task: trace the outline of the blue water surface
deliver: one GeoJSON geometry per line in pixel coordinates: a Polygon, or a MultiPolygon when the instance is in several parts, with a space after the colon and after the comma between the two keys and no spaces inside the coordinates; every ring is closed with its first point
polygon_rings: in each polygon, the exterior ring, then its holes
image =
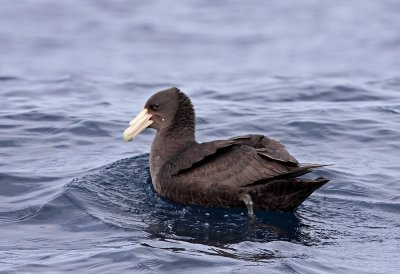
{"type": "Polygon", "coordinates": [[[0,273],[11,273],[263,273],[400,273],[400,15],[400,2],[395,0],[374,1],[348,0],[326,1],[312,0],[290,1],[174,1],[89,0],[85,1],[49,0],[1,0],[0,9],[0,273]],[[154,131],[146,130],[131,143],[123,143],[122,132],[152,93],[173,86],[179,87],[191,97],[197,113],[197,140],[207,141],[251,133],[264,134],[281,140],[300,162],[335,164],[317,171],[312,176],[327,176],[332,180],[312,195],[295,213],[256,211],[258,221],[276,229],[249,226],[245,209],[215,209],[179,205],[157,195],[152,189],[148,166],[148,154],[154,131]]]}

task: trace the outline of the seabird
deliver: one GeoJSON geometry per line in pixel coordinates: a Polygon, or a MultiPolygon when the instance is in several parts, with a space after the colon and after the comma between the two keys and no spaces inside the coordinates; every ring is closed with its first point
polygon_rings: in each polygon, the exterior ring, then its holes
{"type": "Polygon", "coordinates": [[[157,132],[152,144],[149,160],[151,178],[154,189],[157,193],[178,203],[186,205],[197,205],[211,207],[246,207],[251,221],[255,219],[254,208],[282,211],[293,211],[317,189],[330,180],[320,177],[314,180],[298,177],[325,165],[313,164],[302,165],[292,156],[288,152],[283,144],[266,136],[253,134],[235,137],[230,139],[199,143],[195,140],[195,113],[190,98],[177,88],[173,87],[156,93],[148,100],[143,109],[129,124],[123,135],[124,140],[128,142],[132,140],[146,128],[154,128],[157,132]]]}

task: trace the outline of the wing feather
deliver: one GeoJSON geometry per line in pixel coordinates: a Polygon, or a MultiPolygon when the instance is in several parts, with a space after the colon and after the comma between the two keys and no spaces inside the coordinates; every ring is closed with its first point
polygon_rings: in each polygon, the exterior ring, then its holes
{"type": "Polygon", "coordinates": [[[181,178],[187,181],[192,181],[201,182],[206,186],[212,184],[225,185],[233,187],[244,187],[261,181],[275,178],[292,177],[302,168],[293,166],[284,162],[272,160],[261,156],[256,149],[249,146],[233,144],[229,142],[217,141],[217,143],[212,142],[200,144],[197,146],[192,147],[185,151],[174,160],[169,163],[172,174],[177,179],[181,178]]]}
{"type": "Polygon", "coordinates": [[[262,135],[249,134],[249,135],[240,136],[228,139],[236,144],[245,145],[255,148],[258,153],[263,156],[272,160],[274,160],[297,166],[299,165],[298,161],[291,155],[289,153],[286,149],[284,145],[280,142],[262,135]]]}

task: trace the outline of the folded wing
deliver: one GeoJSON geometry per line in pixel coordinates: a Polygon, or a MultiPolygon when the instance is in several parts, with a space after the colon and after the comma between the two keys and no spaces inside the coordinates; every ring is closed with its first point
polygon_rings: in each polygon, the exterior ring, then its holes
{"type": "Polygon", "coordinates": [[[297,177],[311,171],[311,169],[322,165],[310,165],[300,166],[295,158],[288,153],[283,145],[276,141],[260,135],[247,135],[225,140],[202,143],[191,147],[179,155],[168,163],[172,176],[181,177],[188,182],[192,181],[201,182],[203,186],[212,185],[236,187],[243,187],[260,184],[265,184],[273,180],[297,177]]]}

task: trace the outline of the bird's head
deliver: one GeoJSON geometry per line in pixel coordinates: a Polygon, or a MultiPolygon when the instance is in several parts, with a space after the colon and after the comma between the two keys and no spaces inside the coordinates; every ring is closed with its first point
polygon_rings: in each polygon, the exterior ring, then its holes
{"type": "Polygon", "coordinates": [[[145,105],[143,110],[129,123],[129,127],[124,131],[123,136],[124,140],[128,142],[133,140],[140,132],[147,128],[153,128],[158,131],[183,132],[188,131],[186,132],[194,131],[194,111],[190,99],[182,92],[177,88],[173,87],[165,90],[159,91],[149,98],[145,105]]]}

